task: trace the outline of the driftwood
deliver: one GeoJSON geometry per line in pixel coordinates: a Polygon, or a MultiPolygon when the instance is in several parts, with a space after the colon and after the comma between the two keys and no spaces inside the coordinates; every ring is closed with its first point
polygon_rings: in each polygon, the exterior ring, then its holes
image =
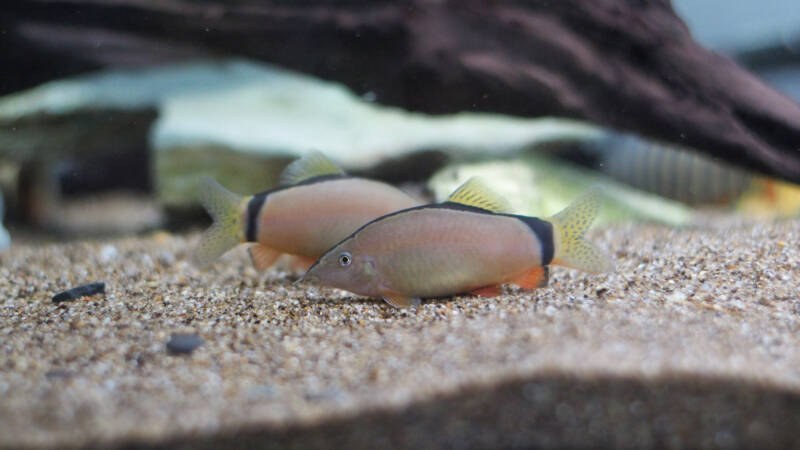
{"type": "Polygon", "coordinates": [[[667,0],[505,0],[407,0],[297,1],[215,0],[191,2],[175,0],[44,0],[10,3],[0,13],[0,24],[6,33],[0,41],[0,64],[6,69],[4,91],[93,68],[131,66],[211,54],[231,54],[252,57],[344,83],[359,93],[372,93],[379,102],[427,112],[488,111],[525,116],[557,115],[579,118],[689,146],[746,167],[800,182],[800,107],[729,60],[698,46],[667,0]],[[16,75],[8,76],[8,68],[16,68],[16,75]]]}

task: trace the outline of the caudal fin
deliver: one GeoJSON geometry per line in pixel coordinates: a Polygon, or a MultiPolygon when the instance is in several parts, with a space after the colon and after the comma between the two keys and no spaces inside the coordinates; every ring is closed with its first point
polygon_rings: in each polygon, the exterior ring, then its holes
{"type": "Polygon", "coordinates": [[[244,240],[244,228],[242,222],[243,197],[237,195],[227,190],[210,177],[201,177],[198,188],[198,197],[201,203],[213,220],[212,226],[204,232],[199,245],[194,255],[194,262],[199,265],[205,265],[211,262],[244,240]]]}
{"type": "Polygon", "coordinates": [[[602,200],[599,189],[595,188],[587,192],[577,199],[573,203],[550,219],[554,227],[555,253],[552,263],[594,273],[605,272],[613,270],[613,262],[606,254],[584,239],[584,235],[599,211],[602,200]]]}

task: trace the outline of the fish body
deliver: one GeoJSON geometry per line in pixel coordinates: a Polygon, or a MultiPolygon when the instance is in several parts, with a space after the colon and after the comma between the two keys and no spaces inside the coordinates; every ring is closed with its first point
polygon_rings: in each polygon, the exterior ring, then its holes
{"type": "Polygon", "coordinates": [[[483,210],[460,207],[455,203],[416,208],[384,219],[361,231],[353,240],[351,254],[369,255],[369,260],[380,275],[381,283],[356,293],[372,296],[382,296],[385,292],[404,293],[417,297],[439,297],[509,282],[535,268],[550,264],[553,255],[543,255],[544,248],[553,246],[549,223],[539,221],[543,226],[531,229],[521,216],[488,214],[483,210]]]}
{"type": "Polygon", "coordinates": [[[616,180],[641,190],[697,207],[733,206],[746,215],[766,217],[787,217],[796,216],[800,210],[800,186],[760,175],[745,168],[737,167],[716,159],[697,150],[642,138],[638,136],[611,132],[600,138],[584,141],[576,148],[580,152],[573,156],[616,180]]]}
{"type": "Polygon", "coordinates": [[[283,178],[285,185],[253,196],[241,197],[226,190],[209,177],[201,181],[200,200],[216,221],[203,237],[194,258],[200,264],[208,263],[239,243],[252,242],[250,254],[256,267],[262,269],[271,266],[281,254],[294,255],[299,263],[307,267],[326,250],[368,221],[394,211],[418,205],[418,201],[402,191],[387,184],[367,179],[347,176],[320,154],[316,153],[299,160],[288,167],[283,178]]]}
{"type": "Polygon", "coordinates": [[[648,192],[695,206],[708,205],[726,205],[737,199],[751,187],[754,178],[752,173],[716,160],[697,151],[669,144],[647,140],[633,135],[617,134],[613,133],[598,141],[584,143],[583,150],[594,154],[597,159],[597,169],[616,180],[648,192]]]}
{"type": "Polygon", "coordinates": [[[323,255],[303,278],[367,296],[380,297],[395,306],[410,306],[418,303],[420,298],[438,297],[471,292],[482,294],[497,294],[502,284],[513,283],[528,289],[547,284],[549,264],[559,264],[596,272],[610,269],[608,258],[582,238],[597,211],[599,201],[596,193],[587,194],[569,208],[548,220],[506,213],[506,206],[475,179],[471,179],[456,191],[446,203],[414,207],[381,217],[363,226],[323,255]]]}
{"type": "Polygon", "coordinates": [[[384,183],[356,177],[336,176],[313,178],[304,183],[255,195],[248,201],[246,215],[247,222],[246,231],[247,241],[258,243],[282,252],[316,259],[329,248],[362,225],[379,216],[418,204],[418,202],[402,191],[384,183]]]}

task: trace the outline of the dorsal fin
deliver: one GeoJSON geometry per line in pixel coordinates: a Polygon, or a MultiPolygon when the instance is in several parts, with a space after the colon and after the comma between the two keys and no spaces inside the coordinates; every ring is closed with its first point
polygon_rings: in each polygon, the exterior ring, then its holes
{"type": "Polygon", "coordinates": [[[511,213],[511,208],[508,202],[502,197],[489,189],[479,177],[472,177],[459,187],[448,197],[447,201],[464,205],[480,208],[496,213],[511,213]]]}
{"type": "Polygon", "coordinates": [[[280,177],[280,185],[292,185],[311,178],[326,175],[343,175],[346,173],[336,165],[319,151],[314,151],[294,161],[285,168],[280,177]]]}

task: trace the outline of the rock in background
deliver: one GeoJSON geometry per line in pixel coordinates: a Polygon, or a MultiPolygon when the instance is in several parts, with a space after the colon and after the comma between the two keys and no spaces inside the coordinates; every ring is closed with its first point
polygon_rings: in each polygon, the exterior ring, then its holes
{"type": "MultiPolygon", "coordinates": [[[[2,92],[63,76],[101,68],[129,68],[201,55],[240,55],[343,83],[359,94],[410,110],[436,114],[479,111],[527,117],[563,116],[590,121],[694,148],[735,164],[800,183],[800,155],[795,144],[800,138],[800,106],[731,61],[696,44],[691,31],[672,8],[672,2],[662,0],[546,1],[453,2],[411,1],[288,2],[284,0],[183,2],[166,7],[160,0],[53,0],[45,2],[11,2],[0,14],[6,37],[0,44],[9,72],[2,92]]],[[[726,6],[712,9],[716,25],[736,31],[735,24],[717,18],[735,8],[726,6]]],[[[792,1],[784,0],[784,11],[795,12],[792,1]]],[[[759,2],[754,11],[761,14],[770,10],[759,2]]],[[[760,14],[747,14],[748,26],[760,14]]]]}
{"type": "MultiPolygon", "coordinates": [[[[0,157],[49,167],[73,160],[119,154],[99,145],[108,142],[139,143],[138,150],[149,160],[149,172],[142,176],[141,188],[152,187],[161,204],[180,207],[195,204],[193,180],[200,174],[212,175],[233,190],[244,193],[260,191],[274,185],[278,172],[292,159],[318,148],[349,170],[364,170],[412,155],[441,153],[456,157],[506,154],[534,144],[553,140],[590,138],[601,133],[598,128],[575,121],[544,119],[521,119],[489,114],[463,114],[431,116],[373,104],[368,95],[360,98],[343,86],[261,64],[240,60],[198,62],[137,71],[113,71],[51,83],[0,99],[0,157]],[[38,149],[52,149],[48,157],[44,158],[38,149]],[[110,111],[123,111],[127,117],[116,117],[110,111]]],[[[417,159],[406,176],[413,177],[413,172],[439,158],[417,159]]]]}
{"type": "Polygon", "coordinates": [[[396,178],[415,178],[415,173],[438,161],[429,151],[443,153],[455,159],[489,155],[501,156],[540,142],[563,139],[581,139],[597,136],[600,129],[576,121],[543,119],[521,119],[497,115],[464,113],[455,115],[431,116],[371,103],[369,96],[359,97],[343,86],[263,65],[240,60],[216,65],[189,65],[175,70],[202,71],[209,79],[211,88],[199,93],[177,95],[166,99],[152,136],[158,195],[167,205],[182,204],[193,201],[192,182],[199,173],[210,173],[232,189],[242,192],[254,192],[269,187],[273,173],[265,167],[256,171],[246,170],[233,161],[276,161],[273,168],[282,168],[288,157],[298,157],[319,149],[349,171],[365,171],[392,160],[401,168],[403,159],[426,153],[430,158],[418,158],[405,174],[394,174],[396,178]]]}
{"type": "Polygon", "coordinates": [[[161,224],[161,214],[148,197],[152,186],[148,134],[158,112],[140,88],[124,84],[126,80],[105,81],[100,77],[88,77],[82,82],[71,80],[50,83],[0,99],[0,162],[12,175],[3,179],[3,189],[16,195],[9,201],[15,209],[14,217],[50,231],[72,234],[138,231],[161,224]]]}

